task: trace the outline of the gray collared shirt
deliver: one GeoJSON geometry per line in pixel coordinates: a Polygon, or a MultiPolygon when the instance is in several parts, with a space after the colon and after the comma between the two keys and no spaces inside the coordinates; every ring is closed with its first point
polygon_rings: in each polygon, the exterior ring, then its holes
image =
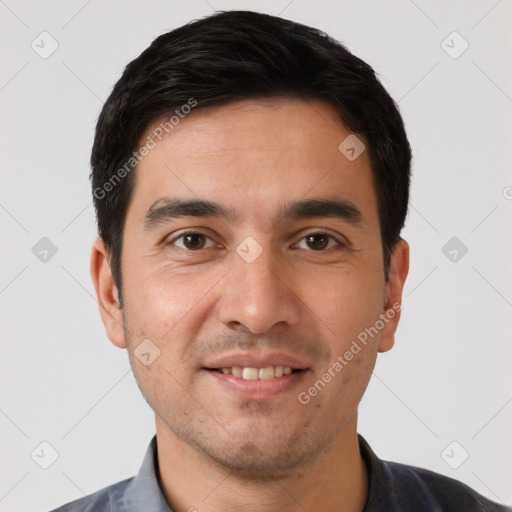
{"type": "Polygon", "coordinates": [[[54,512],[172,512],[161,490],[157,476],[157,445],[155,436],[151,439],[138,474],[134,477],[123,480],[89,495],[55,509],[54,512]]]}
{"type": "MultiPolygon", "coordinates": [[[[512,507],[501,506],[491,502],[460,482],[424,469],[381,460],[377,457],[363,438],[359,436],[360,450],[368,471],[369,481],[369,495],[363,512],[512,512],[512,507]]],[[[161,490],[158,478],[157,451],[156,435],[149,445],[138,474],[134,477],[124,480],[58,508],[51,512],[173,512],[167,503],[161,490]]],[[[199,512],[200,505],[194,504],[199,512]]],[[[190,510],[195,510],[192,503],[190,510]]]]}

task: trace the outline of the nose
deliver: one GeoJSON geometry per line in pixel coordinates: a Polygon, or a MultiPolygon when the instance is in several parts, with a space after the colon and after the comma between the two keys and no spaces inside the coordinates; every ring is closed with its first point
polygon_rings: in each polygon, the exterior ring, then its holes
{"type": "Polygon", "coordinates": [[[280,263],[270,255],[270,249],[265,249],[255,261],[249,263],[237,255],[234,255],[234,267],[223,282],[218,308],[218,314],[219,320],[232,329],[239,329],[243,327],[252,333],[257,334],[266,333],[279,324],[290,326],[295,325],[300,320],[301,301],[291,279],[292,269],[286,268],[284,263],[280,263]]]}

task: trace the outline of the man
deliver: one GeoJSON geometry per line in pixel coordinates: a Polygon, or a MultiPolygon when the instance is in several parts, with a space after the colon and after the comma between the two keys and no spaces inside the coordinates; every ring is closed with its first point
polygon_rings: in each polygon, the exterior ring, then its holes
{"type": "Polygon", "coordinates": [[[131,366],[143,395],[155,413],[156,431],[138,475],[57,509],[61,511],[322,511],[506,511],[459,482],[422,469],[380,461],[357,431],[357,408],[368,383],[378,353],[391,349],[400,315],[402,290],[408,273],[409,248],[400,235],[407,212],[411,153],[399,112],[370,67],[320,31],[286,20],[246,11],[219,13],[163,35],[127,67],[100,114],[91,160],[93,192],[100,236],[92,250],[91,271],[106,331],[113,345],[128,349],[131,366]]]}

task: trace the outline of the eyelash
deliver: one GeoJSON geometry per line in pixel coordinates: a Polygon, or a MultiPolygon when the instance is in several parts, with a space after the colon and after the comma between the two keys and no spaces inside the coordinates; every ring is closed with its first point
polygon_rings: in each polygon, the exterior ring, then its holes
{"type": "MultiPolygon", "coordinates": [[[[300,240],[301,241],[305,240],[308,236],[321,235],[327,236],[330,240],[327,248],[316,251],[312,249],[308,249],[313,252],[324,252],[334,247],[329,245],[331,241],[335,241],[337,246],[344,248],[348,246],[336,238],[334,236],[322,231],[318,231],[309,233],[303,236],[300,240]]],[[[174,245],[176,241],[182,239],[188,235],[198,235],[203,236],[213,242],[213,240],[207,235],[203,233],[196,231],[188,231],[190,232],[185,232],[175,238],[169,242],[169,245],[174,245]]],[[[198,252],[211,247],[204,247],[200,249],[196,250],[192,250],[185,247],[179,247],[177,248],[189,252],[198,252]]]]}

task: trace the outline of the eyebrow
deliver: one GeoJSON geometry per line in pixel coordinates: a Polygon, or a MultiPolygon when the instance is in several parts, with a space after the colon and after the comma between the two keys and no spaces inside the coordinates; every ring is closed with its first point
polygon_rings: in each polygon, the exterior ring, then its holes
{"type": "Polygon", "coordinates": [[[364,217],[358,208],[349,200],[335,198],[337,199],[313,199],[297,201],[286,206],[281,213],[281,217],[287,219],[312,218],[322,218],[320,217],[335,218],[348,223],[356,227],[362,227],[364,217]]]}
{"type": "Polygon", "coordinates": [[[165,197],[161,198],[154,202],[145,215],[144,224],[144,230],[148,231],[161,224],[175,219],[188,216],[195,217],[210,217],[233,221],[237,220],[237,216],[233,210],[212,201],[200,200],[192,200],[174,199],[165,197]]]}
{"type": "MultiPolygon", "coordinates": [[[[210,217],[233,222],[239,220],[240,216],[232,209],[215,202],[197,199],[188,200],[163,197],[154,202],[145,215],[144,224],[144,230],[148,231],[164,223],[183,217],[210,217]]],[[[285,205],[278,216],[273,221],[277,223],[280,219],[323,218],[335,218],[348,223],[356,227],[361,227],[364,221],[364,217],[358,208],[349,200],[338,198],[318,198],[298,201],[285,205]]]]}

